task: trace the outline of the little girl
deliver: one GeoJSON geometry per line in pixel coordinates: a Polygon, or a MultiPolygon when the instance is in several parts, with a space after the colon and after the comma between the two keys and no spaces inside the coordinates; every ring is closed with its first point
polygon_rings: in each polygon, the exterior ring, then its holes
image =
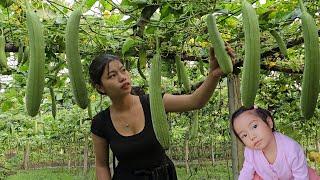
{"type": "Polygon", "coordinates": [[[238,138],[243,142],[246,147],[244,152],[245,160],[239,176],[239,180],[261,179],[270,180],[278,180],[276,179],[285,180],[320,180],[320,177],[316,175],[316,172],[308,167],[307,164],[303,149],[296,141],[280,133],[275,131],[275,127],[273,118],[270,112],[264,109],[253,106],[249,108],[240,107],[232,116],[231,121],[232,129],[238,138]]]}

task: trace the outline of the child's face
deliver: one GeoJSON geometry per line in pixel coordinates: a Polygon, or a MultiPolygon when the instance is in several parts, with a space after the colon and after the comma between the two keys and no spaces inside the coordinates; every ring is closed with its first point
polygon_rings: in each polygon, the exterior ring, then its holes
{"type": "Polygon", "coordinates": [[[249,110],[244,112],[234,119],[234,125],[233,123],[234,129],[235,131],[242,141],[247,147],[252,149],[263,150],[268,147],[269,144],[274,140],[274,136],[272,131],[273,123],[270,117],[267,118],[267,123],[263,121],[260,117],[253,112],[255,110],[249,110]]]}

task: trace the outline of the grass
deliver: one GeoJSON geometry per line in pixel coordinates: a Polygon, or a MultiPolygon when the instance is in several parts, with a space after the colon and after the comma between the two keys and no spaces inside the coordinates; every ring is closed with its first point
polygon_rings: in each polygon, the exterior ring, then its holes
{"type": "Polygon", "coordinates": [[[92,169],[91,168],[87,175],[83,174],[80,169],[70,169],[72,170],[64,169],[37,169],[39,170],[19,171],[17,174],[7,177],[6,180],[88,180],[92,179],[93,180],[95,179],[94,170],[92,169]]]}
{"type": "Polygon", "coordinates": [[[225,180],[232,179],[232,170],[230,164],[229,165],[229,169],[226,162],[219,162],[214,165],[215,166],[209,165],[194,165],[190,167],[190,172],[188,175],[185,167],[176,167],[178,179],[181,180],[216,180],[214,179],[221,180],[225,180]]]}
{"type": "MultiPolygon", "coordinates": [[[[88,175],[84,175],[81,169],[71,169],[71,170],[59,168],[60,169],[56,169],[50,168],[52,169],[44,169],[24,171],[20,171],[16,174],[5,178],[8,180],[66,180],[95,180],[95,173],[92,167],[87,174],[88,175]]],[[[210,165],[192,165],[190,168],[190,172],[188,175],[185,167],[181,166],[176,167],[178,179],[181,180],[199,180],[226,179],[226,180],[231,179],[232,175],[231,168],[228,170],[226,162],[217,162],[214,166],[210,165]]]]}

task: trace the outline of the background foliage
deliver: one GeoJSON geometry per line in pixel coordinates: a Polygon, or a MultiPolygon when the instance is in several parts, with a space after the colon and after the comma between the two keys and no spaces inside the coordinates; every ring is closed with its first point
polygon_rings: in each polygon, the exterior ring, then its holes
{"type": "MultiPolygon", "coordinates": [[[[27,36],[24,0],[16,0],[9,6],[0,6],[0,28],[6,37],[8,62],[10,69],[0,71],[0,166],[10,170],[22,161],[22,154],[8,161],[6,154],[16,148],[21,151],[25,144],[29,143],[34,147],[60,152],[61,158],[63,153],[84,145],[85,139],[90,133],[90,120],[86,111],[77,107],[72,97],[66,66],[65,55],[65,30],[67,19],[73,9],[82,6],[84,14],[81,19],[80,32],[80,47],[83,69],[85,77],[88,82],[88,66],[95,55],[102,52],[110,52],[119,55],[125,62],[127,68],[131,70],[134,85],[141,87],[147,92],[149,84],[138,74],[137,63],[140,51],[146,51],[148,60],[142,71],[148,78],[149,72],[149,61],[155,51],[155,36],[160,37],[163,66],[163,91],[170,93],[180,93],[181,89],[178,85],[174,61],[174,55],[179,54],[187,67],[189,76],[193,84],[205,79],[199,69],[199,61],[203,60],[207,69],[208,48],[210,47],[205,19],[208,13],[220,13],[218,20],[218,27],[223,37],[237,53],[237,68],[235,73],[241,73],[241,64],[244,56],[242,24],[239,0],[136,0],[122,0],[121,2],[105,0],[88,0],[80,2],[71,3],[60,0],[31,1],[33,8],[41,19],[45,29],[46,59],[46,86],[39,116],[32,118],[28,117],[24,105],[24,99],[28,69],[28,62],[23,64],[17,62],[19,45],[25,48],[30,44],[27,36]],[[49,91],[51,85],[54,89],[58,112],[55,120],[51,115],[51,97],[49,91]],[[50,142],[59,142],[56,148],[49,146],[50,142]]],[[[250,2],[256,7],[261,30],[262,60],[262,68],[260,86],[256,101],[257,105],[269,109],[274,115],[277,129],[294,138],[302,144],[306,150],[319,150],[319,103],[316,109],[315,117],[306,122],[300,115],[300,97],[304,52],[301,40],[302,35],[300,17],[301,13],[297,0],[267,0],[250,2]],[[268,32],[272,29],[277,30],[289,46],[287,59],[277,51],[277,43],[268,32]]],[[[226,78],[223,78],[210,101],[200,112],[198,138],[191,144],[202,146],[216,144],[230,143],[228,99],[226,78]]],[[[190,121],[190,113],[169,113],[168,118],[171,124],[172,144],[183,147],[188,133],[190,121]]],[[[101,98],[88,83],[87,86],[90,93],[91,104],[94,114],[109,105],[110,101],[106,98],[101,98]]],[[[319,27],[319,5],[317,1],[307,0],[305,5],[319,27]]],[[[33,158],[39,161],[52,158],[43,154],[33,158]]],[[[183,159],[184,154],[180,154],[176,159],[183,159]]],[[[225,149],[230,146],[225,145],[225,149]]]]}

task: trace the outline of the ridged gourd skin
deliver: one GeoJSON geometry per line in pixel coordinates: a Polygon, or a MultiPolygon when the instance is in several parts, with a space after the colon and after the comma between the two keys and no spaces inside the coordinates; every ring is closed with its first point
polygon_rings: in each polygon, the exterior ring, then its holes
{"type": "Polygon", "coordinates": [[[183,86],[186,93],[190,93],[191,91],[191,87],[189,78],[187,74],[186,69],[184,65],[181,60],[181,57],[178,55],[176,55],[175,58],[175,60],[177,64],[178,72],[180,75],[181,82],[183,86]]]}
{"type": "Polygon", "coordinates": [[[158,140],[162,146],[165,150],[169,149],[170,143],[170,138],[169,125],[167,120],[165,111],[162,98],[161,87],[161,63],[160,54],[158,53],[152,58],[151,63],[151,71],[149,88],[150,98],[150,105],[152,120],[154,131],[158,140]]]}
{"type": "Polygon", "coordinates": [[[209,38],[211,42],[215,52],[215,54],[217,58],[218,63],[222,71],[226,74],[228,74],[232,72],[233,70],[233,66],[232,61],[225,48],[226,48],[225,45],[224,41],[221,36],[219,31],[218,30],[216,22],[216,16],[211,14],[210,13],[207,17],[207,23],[209,35],[209,38]]]}
{"type": "Polygon", "coordinates": [[[317,102],[319,90],[319,82],[320,62],[320,57],[318,37],[318,29],[314,20],[310,14],[307,11],[303,5],[303,2],[300,0],[300,7],[302,11],[301,19],[302,21],[302,27],[304,42],[305,57],[304,64],[304,68],[302,85],[301,100],[300,98],[301,104],[301,112],[303,117],[309,119],[313,116],[314,112],[317,102]]]}
{"type": "Polygon", "coordinates": [[[45,48],[43,32],[43,27],[38,17],[32,10],[28,8],[26,15],[26,20],[28,32],[29,40],[29,66],[27,82],[26,97],[26,108],[29,115],[33,117],[37,115],[42,99],[43,92],[44,88],[45,78],[44,74],[45,66],[45,48]]]}
{"type": "Polygon", "coordinates": [[[66,30],[66,55],[68,71],[74,97],[76,102],[78,106],[84,109],[88,106],[88,94],[87,92],[85,80],[83,74],[81,61],[79,49],[79,31],[80,19],[82,14],[80,9],[75,9],[71,14],[68,20],[66,30]]]}
{"type": "Polygon", "coordinates": [[[251,5],[246,0],[242,0],[242,7],[243,27],[245,38],[245,55],[242,72],[241,87],[241,97],[243,106],[248,107],[254,105],[256,94],[259,86],[260,70],[260,33],[258,19],[255,11],[251,5]]]}
{"type": "Polygon", "coordinates": [[[280,34],[275,30],[270,30],[270,34],[274,37],[279,47],[281,53],[286,57],[287,57],[287,48],[285,43],[283,39],[284,38],[281,38],[280,34]]]}
{"type": "Polygon", "coordinates": [[[5,41],[5,37],[2,35],[0,35],[0,70],[1,68],[5,68],[9,67],[7,65],[7,58],[5,52],[5,46],[6,42],[5,41]]]}

